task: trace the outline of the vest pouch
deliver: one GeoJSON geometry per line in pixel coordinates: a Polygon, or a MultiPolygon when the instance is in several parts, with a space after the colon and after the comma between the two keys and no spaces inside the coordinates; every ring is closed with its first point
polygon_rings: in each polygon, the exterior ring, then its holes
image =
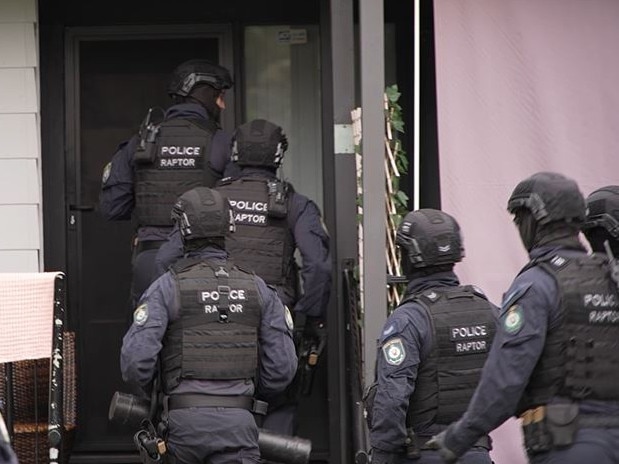
{"type": "Polygon", "coordinates": [[[135,152],[134,157],[134,162],[140,164],[151,164],[155,162],[156,156],[156,143],[152,142],[146,142],[142,144],[142,141],[135,152]]]}
{"type": "Polygon", "coordinates": [[[268,199],[267,208],[269,216],[275,218],[285,218],[287,214],[287,202],[286,187],[283,181],[273,180],[267,183],[268,193],[268,199]]]}
{"type": "MultiPolygon", "coordinates": [[[[140,129],[140,139],[134,155],[134,162],[141,164],[150,164],[155,163],[157,151],[157,145],[156,143],[159,127],[151,123],[147,122],[146,126],[140,129]]],[[[150,119],[150,111],[148,117],[150,119]]]]}
{"type": "Polygon", "coordinates": [[[546,418],[547,426],[552,438],[553,447],[567,447],[573,444],[575,435],[578,429],[578,421],[579,407],[577,403],[571,403],[567,404],[546,405],[546,418]]]}
{"type": "Polygon", "coordinates": [[[372,426],[372,419],[373,409],[377,388],[378,384],[375,382],[367,388],[363,396],[362,400],[364,405],[365,411],[366,421],[369,430],[372,426]]]}

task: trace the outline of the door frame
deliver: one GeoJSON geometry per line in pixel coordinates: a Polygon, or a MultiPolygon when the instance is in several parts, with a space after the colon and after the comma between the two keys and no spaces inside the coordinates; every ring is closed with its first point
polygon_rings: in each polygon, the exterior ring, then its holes
{"type": "MultiPolygon", "coordinates": [[[[68,322],[69,330],[76,331],[79,326],[79,316],[81,305],[79,288],[82,282],[82,259],[80,250],[82,249],[81,210],[81,151],[80,72],[79,52],[81,43],[95,41],[189,39],[195,38],[218,39],[220,63],[232,71],[234,67],[233,27],[228,24],[185,25],[112,26],[108,27],[74,27],[65,29],[64,52],[65,91],[64,106],[64,118],[65,208],[67,223],[65,232],[66,254],[66,265],[69,303],[68,322]]],[[[222,125],[229,131],[235,127],[237,85],[232,92],[228,92],[226,97],[227,109],[222,115],[222,125]]],[[[84,359],[80,360],[78,348],[76,360],[78,373],[89,369],[84,359]]],[[[91,452],[90,447],[97,447],[97,443],[93,443],[82,450],[87,453],[91,452]]],[[[78,333],[77,343],[79,347],[80,341],[78,333]]]]}
{"type": "MultiPolygon", "coordinates": [[[[69,295],[77,295],[73,290],[79,287],[81,276],[81,263],[77,253],[81,249],[79,211],[71,211],[70,205],[78,205],[80,201],[81,183],[79,175],[81,170],[80,161],[80,73],[79,52],[81,43],[89,41],[203,38],[214,38],[218,39],[221,64],[231,70],[234,69],[233,49],[234,50],[232,25],[227,24],[196,24],[188,25],[81,27],[67,28],[65,34],[65,146],[66,177],[65,190],[67,222],[67,268],[70,272],[69,295]]],[[[228,130],[235,128],[235,99],[238,88],[238,84],[232,92],[227,93],[227,108],[223,115],[222,125],[228,130]]],[[[69,319],[71,325],[75,324],[76,320],[74,316],[69,319]]],[[[73,300],[73,315],[78,307],[73,300]]]]}

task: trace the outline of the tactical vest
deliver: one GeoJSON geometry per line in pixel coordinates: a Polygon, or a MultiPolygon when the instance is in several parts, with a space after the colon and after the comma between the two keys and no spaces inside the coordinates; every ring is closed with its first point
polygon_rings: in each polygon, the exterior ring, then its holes
{"type": "Polygon", "coordinates": [[[484,295],[470,286],[460,286],[429,290],[408,296],[402,303],[413,301],[421,305],[429,316],[433,329],[433,344],[428,358],[420,363],[414,394],[410,398],[407,416],[407,426],[412,426],[415,431],[421,424],[428,423],[446,425],[460,418],[466,409],[479,381],[482,369],[495,333],[495,318],[493,308],[484,295]]]}
{"type": "Polygon", "coordinates": [[[181,260],[173,266],[172,270],[180,296],[180,318],[169,325],[163,340],[163,347],[161,355],[164,391],[168,392],[179,384],[181,379],[204,380],[246,379],[255,377],[258,365],[258,329],[261,319],[261,302],[253,275],[231,266],[222,266],[193,258],[181,260]]]}
{"type": "MultiPolygon", "coordinates": [[[[234,215],[236,230],[226,238],[226,248],[235,263],[245,269],[252,270],[270,285],[281,286],[291,289],[296,295],[296,267],[294,263],[294,239],[288,227],[287,217],[274,217],[269,210],[269,195],[267,185],[269,179],[244,177],[222,181],[217,189],[230,200],[234,215]]],[[[286,197],[286,205],[290,201],[286,197]]]]}
{"type": "Polygon", "coordinates": [[[558,285],[560,306],[559,322],[556,327],[548,327],[544,349],[531,376],[518,409],[519,413],[533,407],[546,404],[556,395],[574,399],[619,400],[617,381],[619,374],[619,297],[616,286],[610,277],[610,270],[606,259],[600,255],[567,258],[556,255],[534,261],[524,269],[537,265],[554,277],[558,285]]]}
{"type": "Polygon", "coordinates": [[[160,124],[152,147],[154,151],[152,159],[138,161],[137,150],[134,156],[135,176],[135,208],[134,213],[140,226],[172,226],[171,210],[178,197],[185,192],[197,186],[213,187],[217,178],[208,162],[210,155],[213,136],[217,128],[216,123],[210,119],[206,121],[183,119],[171,119],[160,124]]]}

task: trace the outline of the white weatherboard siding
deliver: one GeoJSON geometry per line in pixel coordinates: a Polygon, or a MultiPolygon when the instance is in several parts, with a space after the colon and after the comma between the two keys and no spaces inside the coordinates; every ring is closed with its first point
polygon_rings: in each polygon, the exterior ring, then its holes
{"type": "Polygon", "coordinates": [[[42,201],[39,111],[39,75],[38,64],[36,0],[0,0],[0,216],[2,220],[0,231],[0,272],[37,272],[42,270],[42,201]]]}

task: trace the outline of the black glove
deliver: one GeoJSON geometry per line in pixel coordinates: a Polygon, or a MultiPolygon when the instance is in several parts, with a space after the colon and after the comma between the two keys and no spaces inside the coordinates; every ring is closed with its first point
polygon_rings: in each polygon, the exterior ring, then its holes
{"type": "Polygon", "coordinates": [[[400,455],[396,453],[392,453],[386,452],[376,448],[372,448],[371,453],[371,464],[396,464],[399,460],[400,455]]]}
{"type": "Polygon", "coordinates": [[[445,439],[447,434],[447,430],[446,430],[434,436],[425,444],[428,448],[437,450],[439,454],[442,458],[447,464],[455,464],[458,460],[458,456],[452,451],[446,447],[445,443],[445,439]]]}

